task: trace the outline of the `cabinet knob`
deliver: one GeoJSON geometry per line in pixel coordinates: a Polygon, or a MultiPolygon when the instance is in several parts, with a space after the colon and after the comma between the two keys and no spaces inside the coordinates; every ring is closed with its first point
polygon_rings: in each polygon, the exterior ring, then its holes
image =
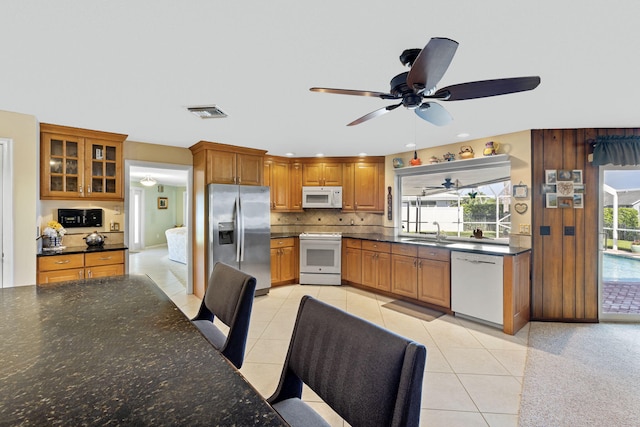
{"type": "Polygon", "coordinates": [[[82,194],[83,192],[83,187],[81,186],[79,186],[79,193],[82,194]]]}
{"type": "Polygon", "coordinates": [[[67,260],[56,261],[55,264],[66,264],[70,262],[71,261],[67,259],[67,260]]]}

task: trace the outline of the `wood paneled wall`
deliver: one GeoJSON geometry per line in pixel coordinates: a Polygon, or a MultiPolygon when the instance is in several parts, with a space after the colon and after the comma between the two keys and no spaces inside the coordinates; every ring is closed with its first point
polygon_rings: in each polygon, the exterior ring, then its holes
{"type": "Polygon", "coordinates": [[[601,135],[638,135],[640,130],[634,129],[561,129],[532,131],[532,213],[533,257],[532,280],[532,320],[550,320],[596,322],[598,318],[598,301],[599,187],[599,168],[592,165],[588,160],[590,149],[589,142],[601,135]],[[542,191],[546,169],[582,169],[585,192],[583,209],[545,209],[545,197],[542,191]],[[550,226],[550,235],[541,235],[541,226],[550,226]],[[574,235],[569,235],[570,227],[574,229],[574,235]]]}

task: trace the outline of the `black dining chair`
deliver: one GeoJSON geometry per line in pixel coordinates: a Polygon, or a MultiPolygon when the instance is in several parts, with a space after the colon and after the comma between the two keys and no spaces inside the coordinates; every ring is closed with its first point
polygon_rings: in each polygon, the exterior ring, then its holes
{"type": "Polygon", "coordinates": [[[327,422],[301,399],[303,383],[310,388],[339,415],[353,427],[370,426],[418,427],[419,423],[423,377],[426,359],[426,348],[421,344],[412,341],[360,318],[308,296],[304,296],[301,301],[287,355],[279,383],[275,393],[267,400],[281,416],[292,426],[329,426],[327,422]]]}
{"type": "Polygon", "coordinates": [[[218,349],[238,370],[242,366],[256,285],[256,279],[252,276],[225,264],[219,262],[214,265],[198,314],[192,319],[193,323],[214,347],[218,349]],[[215,316],[230,329],[226,335],[213,323],[215,316]]]}

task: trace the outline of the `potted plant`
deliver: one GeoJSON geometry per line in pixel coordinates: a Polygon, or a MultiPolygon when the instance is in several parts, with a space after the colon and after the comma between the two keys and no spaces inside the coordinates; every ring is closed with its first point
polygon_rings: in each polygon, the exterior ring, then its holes
{"type": "Polygon", "coordinates": [[[640,253],[640,240],[635,240],[631,242],[631,252],[636,253],[640,253]]]}

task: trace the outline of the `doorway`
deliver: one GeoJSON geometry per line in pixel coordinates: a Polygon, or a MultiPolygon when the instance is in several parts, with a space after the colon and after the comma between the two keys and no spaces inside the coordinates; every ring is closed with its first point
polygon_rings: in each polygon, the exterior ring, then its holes
{"type": "MultiPolygon", "coordinates": [[[[190,222],[186,220],[192,215],[192,204],[189,196],[192,192],[192,166],[188,165],[169,164],[130,160],[125,160],[125,186],[131,190],[125,193],[125,204],[126,220],[124,237],[129,246],[129,258],[136,256],[136,251],[143,251],[148,245],[152,246],[161,244],[166,229],[182,225],[188,229],[190,222]],[[150,190],[136,184],[148,176],[156,182],[149,186],[150,190]],[[179,191],[176,187],[183,187],[187,191],[179,191]],[[183,205],[178,211],[175,206],[183,205]],[[150,223],[146,220],[151,214],[150,223]],[[163,223],[169,218],[170,223],[163,223]],[[154,192],[151,196],[144,193],[149,193],[154,192]],[[175,213],[175,217],[170,216],[175,213]]],[[[191,243],[191,233],[187,230],[186,259],[186,271],[182,275],[182,283],[186,290],[186,294],[193,294],[191,243]]],[[[174,263],[170,259],[167,263],[174,263]]]]}
{"type": "Polygon", "coordinates": [[[601,321],[613,321],[640,322],[640,253],[633,252],[632,243],[640,241],[640,168],[606,165],[600,167],[600,220],[599,289],[599,317],[601,321]]]}

